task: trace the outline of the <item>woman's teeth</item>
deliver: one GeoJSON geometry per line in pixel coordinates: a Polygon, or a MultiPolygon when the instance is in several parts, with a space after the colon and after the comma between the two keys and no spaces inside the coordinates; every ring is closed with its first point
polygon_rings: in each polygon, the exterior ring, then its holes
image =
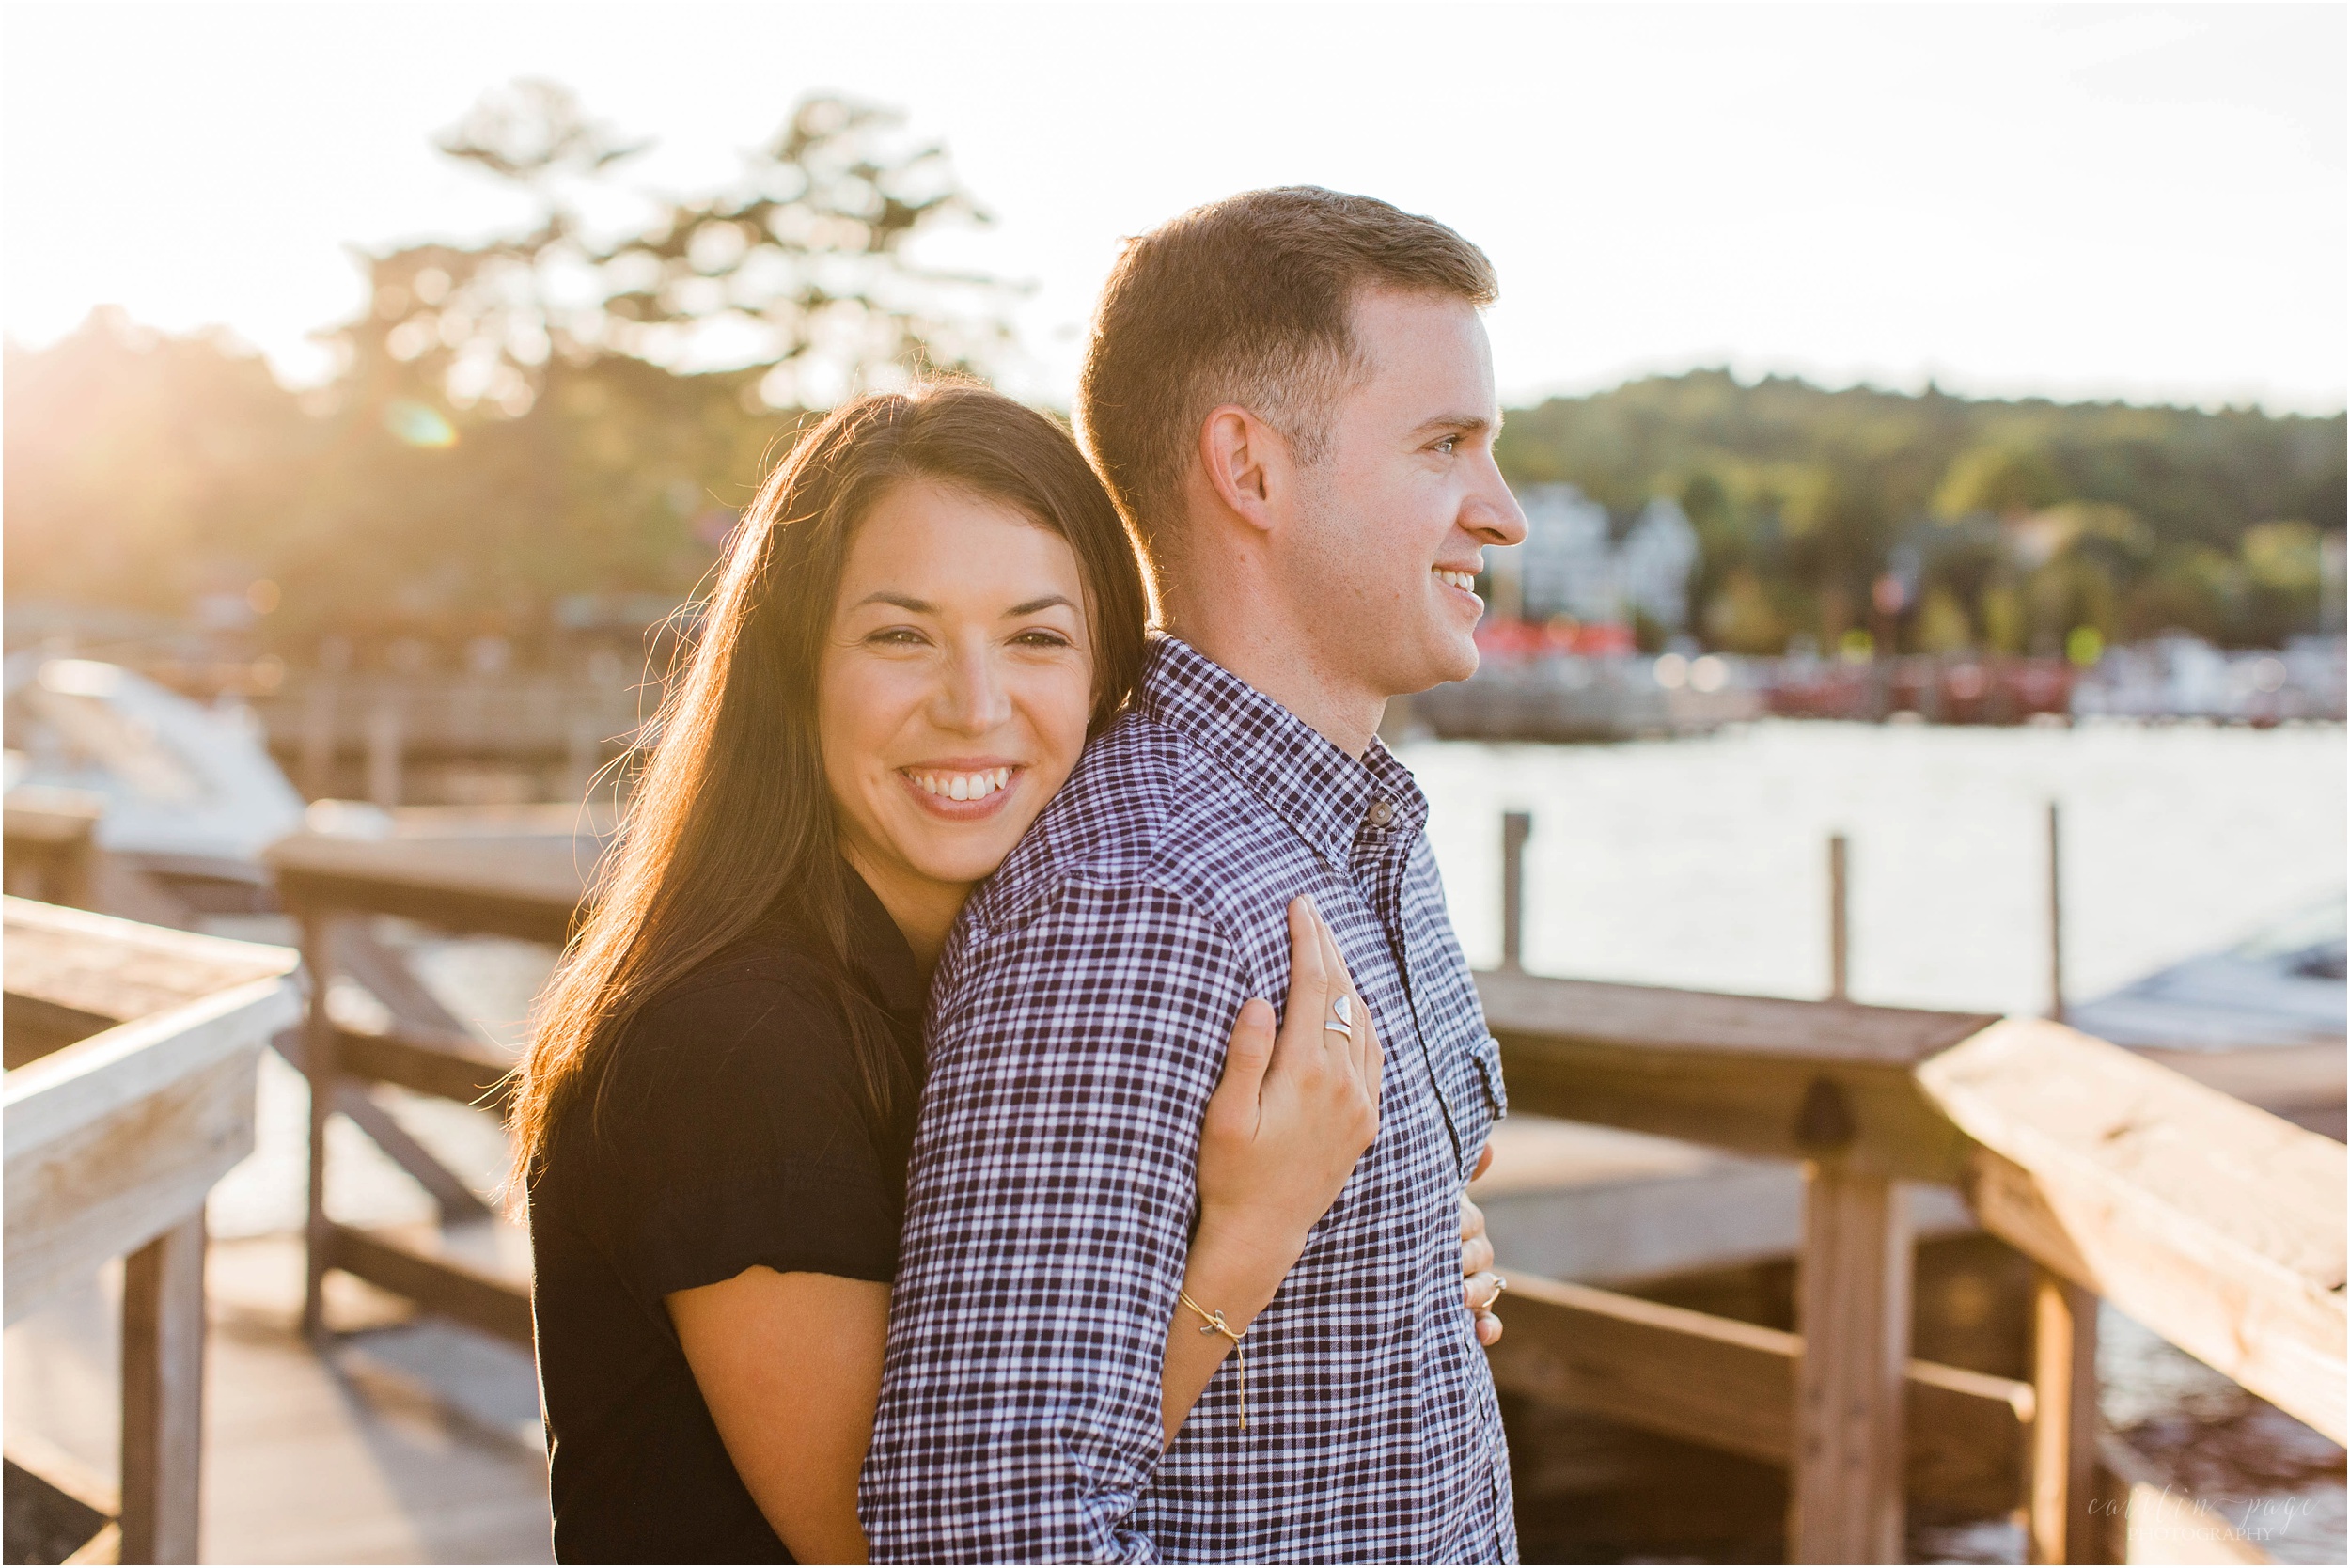
{"type": "Polygon", "coordinates": [[[1009,766],[977,773],[948,773],[908,772],[907,776],[914,784],[927,793],[958,801],[982,799],[1006,787],[1013,771],[1009,766]]]}
{"type": "Polygon", "coordinates": [[[1434,572],[1442,582],[1467,592],[1474,592],[1475,577],[1473,573],[1439,568],[1434,568],[1434,572]]]}

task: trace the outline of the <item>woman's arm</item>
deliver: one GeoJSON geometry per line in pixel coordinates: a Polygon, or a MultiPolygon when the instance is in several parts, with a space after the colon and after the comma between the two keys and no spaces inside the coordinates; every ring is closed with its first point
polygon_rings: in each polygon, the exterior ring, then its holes
{"type": "Polygon", "coordinates": [[[877,1282],[755,1266],[727,1281],[671,1294],[666,1301],[689,1364],[734,1466],[768,1522],[797,1560],[806,1563],[863,1563],[868,1550],[855,1508],[859,1469],[869,1447],[882,1372],[890,1287],[877,1282]]]}
{"type": "MultiPolygon", "coordinates": [[[[1183,1291],[1241,1334],[1276,1293],[1376,1132],[1382,1050],[1333,939],[1308,899],[1290,907],[1292,960],[1288,1015],[1277,1036],[1269,1003],[1247,1002],[1232,1030],[1225,1069],[1202,1125],[1198,1182],[1202,1217],[1187,1257],[1183,1291]],[[1325,1028],[1340,995],[1350,997],[1352,1036],[1325,1028]]],[[[868,1546],[855,1512],[859,1469],[870,1443],[883,1365],[890,1288],[875,1282],[754,1267],[728,1281],[672,1294],[666,1299],[682,1347],[733,1464],[771,1526],[801,1562],[864,1562],[868,1546]]],[[[1167,1332],[1161,1387],[1165,1441],[1170,1442],[1233,1345],[1180,1305],[1167,1332]]],[[[1475,1274],[1491,1261],[1480,1219],[1473,1236],[1464,1215],[1464,1274],[1475,1274]]]]}

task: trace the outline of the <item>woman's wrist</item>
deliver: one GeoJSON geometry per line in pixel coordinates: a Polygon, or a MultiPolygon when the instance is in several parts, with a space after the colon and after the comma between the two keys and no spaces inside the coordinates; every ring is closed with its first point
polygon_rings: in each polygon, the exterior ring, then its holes
{"type": "Polygon", "coordinates": [[[1303,1251],[1308,1227],[1300,1226],[1242,1205],[1230,1209],[1205,1208],[1192,1244],[1185,1269],[1186,1288],[1211,1308],[1220,1308],[1235,1317],[1253,1316],[1269,1301],[1303,1251]],[[1227,1300],[1208,1301],[1202,1290],[1227,1300]]]}

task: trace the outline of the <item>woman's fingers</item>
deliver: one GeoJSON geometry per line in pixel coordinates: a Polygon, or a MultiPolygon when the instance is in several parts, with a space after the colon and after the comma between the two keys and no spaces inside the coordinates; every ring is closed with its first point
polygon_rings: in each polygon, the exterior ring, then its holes
{"type": "Polygon", "coordinates": [[[1244,1133],[1256,1125],[1262,1083],[1276,1047],[1274,1012],[1270,1003],[1259,997],[1246,1000],[1230,1032],[1224,1070],[1205,1113],[1211,1130],[1244,1133]]]}

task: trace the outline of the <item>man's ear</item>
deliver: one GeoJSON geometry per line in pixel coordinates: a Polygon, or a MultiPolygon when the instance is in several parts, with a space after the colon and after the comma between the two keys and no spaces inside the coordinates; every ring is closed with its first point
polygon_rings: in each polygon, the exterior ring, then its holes
{"type": "Polygon", "coordinates": [[[1250,527],[1268,533],[1274,527],[1277,493],[1285,482],[1289,457],[1287,445],[1278,432],[1255,414],[1238,405],[1225,404],[1208,413],[1199,431],[1199,456],[1206,478],[1222,506],[1250,527]]]}

